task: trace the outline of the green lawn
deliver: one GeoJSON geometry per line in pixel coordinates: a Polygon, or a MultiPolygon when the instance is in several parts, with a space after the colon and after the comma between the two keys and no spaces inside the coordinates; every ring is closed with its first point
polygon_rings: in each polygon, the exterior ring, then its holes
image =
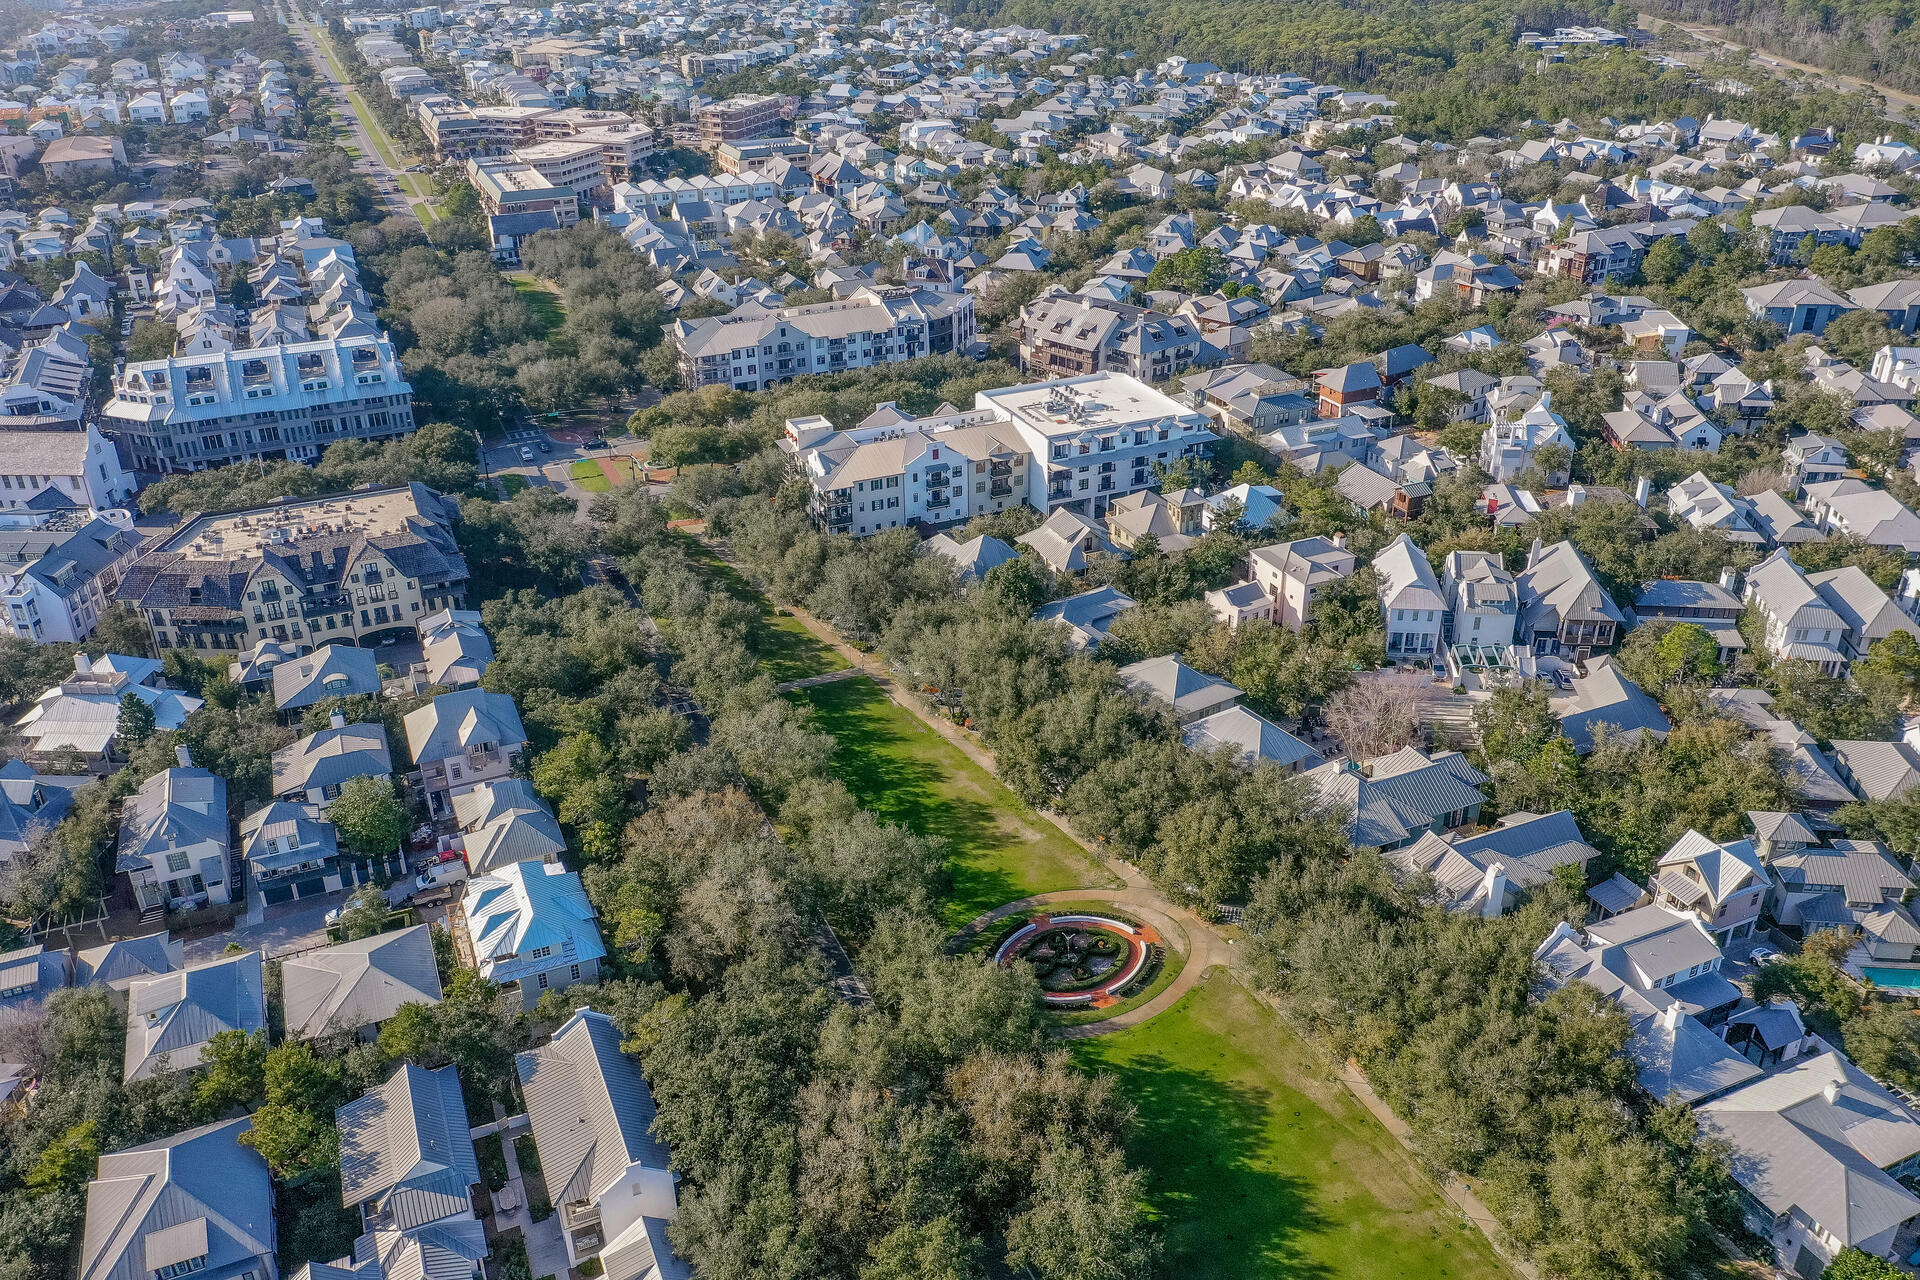
{"type": "Polygon", "coordinates": [[[612,486],[596,459],[587,458],[578,460],[571,464],[570,475],[576,486],[585,491],[592,493],[609,492],[612,486]]]}
{"type": "Polygon", "coordinates": [[[945,910],[950,924],[961,925],[995,906],[1036,893],[1115,883],[1075,843],[947,741],[895,703],[869,678],[862,676],[795,691],[789,695],[814,707],[816,726],[836,736],[835,768],[862,807],[920,833],[943,836],[950,842],[953,890],[945,910]]]}
{"type": "Polygon", "coordinates": [[[1083,1066],[1112,1070],[1141,1115],[1129,1155],[1148,1172],[1148,1205],[1166,1233],[1165,1273],[1195,1280],[1316,1277],[1328,1280],[1511,1280],[1512,1274],[1478,1231],[1455,1212],[1403,1149],[1327,1071],[1324,1062],[1224,971],[1216,970],[1172,1009],[1139,1027],[1075,1044],[1074,1053],[1083,1066]]]}
{"type": "Polygon", "coordinates": [[[535,277],[529,271],[506,273],[505,277],[526,303],[545,334],[550,334],[563,324],[566,313],[564,299],[555,287],[535,277]]]}

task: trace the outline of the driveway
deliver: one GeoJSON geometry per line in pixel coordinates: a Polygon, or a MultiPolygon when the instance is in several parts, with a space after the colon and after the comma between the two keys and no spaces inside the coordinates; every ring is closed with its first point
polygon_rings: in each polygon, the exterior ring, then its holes
{"type": "Polygon", "coordinates": [[[215,959],[224,953],[229,944],[238,943],[245,950],[261,949],[269,959],[286,952],[305,950],[325,943],[325,913],[340,904],[347,895],[339,893],[282,907],[266,908],[266,918],[257,924],[241,924],[229,931],[191,939],[185,943],[185,958],[189,964],[215,959]]]}

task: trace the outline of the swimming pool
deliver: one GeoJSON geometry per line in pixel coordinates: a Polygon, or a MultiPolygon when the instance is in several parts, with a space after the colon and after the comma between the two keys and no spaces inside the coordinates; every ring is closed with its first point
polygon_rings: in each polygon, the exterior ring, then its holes
{"type": "Polygon", "coordinates": [[[1911,990],[1920,992],[1920,968],[1891,968],[1876,966],[1862,966],[1861,974],[1881,988],[1911,990]]]}

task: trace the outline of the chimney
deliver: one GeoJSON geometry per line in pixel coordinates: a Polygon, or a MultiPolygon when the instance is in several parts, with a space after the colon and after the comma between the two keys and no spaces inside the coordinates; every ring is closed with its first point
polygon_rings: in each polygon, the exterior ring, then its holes
{"type": "Polygon", "coordinates": [[[1542,555],[1543,549],[1541,540],[1537,535],[1532,541],[1527,558],[1526,567],[1530,569],[1538,562],[1542,555]]]}
{"type": "Polygon", "coordinates": [[[334,729],[343,729],[346,725],[345,718],[342,712],[337,709],[330,713],[329,720],[330,727],[334,729]]]}
{"type": "Polygon", "coordinates": [[[74,657],[74,665],[76,674],[82,677],[92,676],[92,659],[83,652],[75,652],[74,657]]]}
{"type": "Polygon", "coordinates": [[[184,744],[176,745],[176,757],[179,768],[192,768],[192,761],[188,747],[184,744]]]}
{"type": "Polygon", "coordinates": [[[1730,566],[1722,569],[1718,581],[1720,587],[1731,594],[1738,594],[1737,589],[1739,578],[1738,571],[1730,566]]]}
{"type": "Polygon", "coordinates": [[[1489,919],[1496,918],[1503,914],[1507,880],[1504,870],[1504,864],[1497,861],[1489,865],[1483,877],[1482,883],[1484,900],[1482,908],[1482,916],[1489,919]]]}
{"type": "Polygon", "coordinates": [[[1346,535],[1343,531],[1333,533],[1331,541],[1335,547],[1344,549],[1346,545],[1346,535]]]}
{"type": "Polygon", "coordinates": [[[1680,1002],[1675,1001],[1664,1010],[1661,1017],[1661,1024],[1668,1030],[1676,1029],[1685,1013],[1680,1002]]]}
{"type": "Polygon", "coordinates": [[[1647,506],[1650,495],[1650,478],[1643,475],[1637,479],[1634,491],[1634,502],[1643,509],[1647,506]]]}
{"type": "Polygon", "coordinates": [[[1823,1087],[1822,1096],[1829,1105],[1837,1105],[1839,1099],[1841,1086],[1839,1080],[1831,1080],[1823,1087]]]}
{"type": "Polygon", "coordinates": [[[1578,482],[1568,484],[1567,491],[1567,505],[1571,507],[1580,505],[1587,500],[1588,495],[1584,485],[1578,482]]]}

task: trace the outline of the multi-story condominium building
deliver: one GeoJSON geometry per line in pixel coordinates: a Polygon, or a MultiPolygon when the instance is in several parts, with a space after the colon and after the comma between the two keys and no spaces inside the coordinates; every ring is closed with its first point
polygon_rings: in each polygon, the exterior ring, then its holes
{"type": "Polygon", "coordinates": [[[133,477],[121,464],[114,446],[91,423],[81,431],[0,430],[0,510],[51,510],[50,504],[101,509],[117,507],[131,497],[136,487],[133,477]]]}
{"type": "Polygon", "coordinates": [[[415,428],[410,389],[388,336],[370,334],[125,364],[115,371],[113,397],[102,411],[102,426],[127,449],[136,468],[158,472],[194,471],[239,461],[315,460],[326,447],[340,440],[382,440],[407,434],[415,428]]]}
{"type": "Polygon", "coordinates": [[[989,412],[977,411],[919,420],[883,412],[886,422],[841,432],[823,419],[789,420],[783,448],[789,449],[814,490],[810,510],[816,523],[827,532],[863,536],[907,523],[952,524],[1026,503],[1033,456],[1021,436],[989,412]]]}
{"type": "Polygon", "coordinates": [[[0,632],[43,643],[78,642],[92,633],[125,573],[138,554],[142,542],[126,512],[115,512],[92,519],[76,528],[74,519],[61,519],[18,535],[26,541],[26,553],[16,565],[0,561],[0,632]]]}
{"type": "Polygon", "coordinates": [[[1160,485],[1159,468],[1206,456],[1217,439],[1208,418],[1124,373],[1103,373],[977,392],[976,405],[1017,429],[1034,459],[1027,485],[1028,503],[1044,513],[1063,508],[1099,520],[1117,498],[1160,485]]]}
{"type": "MultiPolygon", "coordinates": [[[[552,188],[568,188],[578,195],[611,189],[605,174],[602,149],[597,144],[574,139],[538,143],[513,150],[509,159],[531,169],[552,188]]],[[[516,188],[507,188],[505,179],[510,167],[502,161],[470,161],[469,166],[491,174],[504,190],[495,193],[495,201],[511,211],[525,211],[515,198],[523,194],[516,188]]]]}
{"type": "Polygon", "coordinates": [[[549,108],[509,106],[474,106],[444,95],[421,98],[414,105],[414,114],[439,161],[497,154],[536,141],[536,122],[555,113],[549,108]]]}
{"type": "Polygon", "coordinates": [[[721,144],[762,137],[776,132],[783,117],[784,99],[777,95],[741,95],[702,106],[694,115],[702,149],[715,152],[721,144]]]}
{"type": "Polygon", "coordinates": [[[674,323],[673,336],[680,349],[682,375],[687,386],[728,385],[740,390],[756,391],[807,373],[841,372],[928,355],[963,352],[977,341],[973,295],[948,294],[926,289],[866,287],[845,300],[772,310],[752,304],[723,316],[674,323]]]}
{"type": "MultiPolygon", "coordinates": [[[[467,177],[474,187],[486,217],[497,217],[510,214],[551,212],[562,225],[572,225],[579,220],[579,200],[575,187],[556,183],[532,164],[517,158],[499,159],[469,159],[466,164],[467,177]]],[[[599,166],[596,158],[588,170],[597,186],[599,166]]],[[[557,169],[562,167],[556,160],[549,167],[557,169]]]]}
{"type": "Polygon", "coordinates": [[[1023,309],[1019,328],[1021,365],[1026,371],[1056,378],[1106,371],[1122,372],[1150,382],[1163,382],[1192,363],[1199,355],[1202,337],[1193,320],[1116,302],[1069,295],[1057,295],[1037,300],[1023,309]]]}
{"type": "Polygon", "coordinates": [[[1156,466],[1203,455],[1215,439],[1206,417],[1124,374],[1101,373],[1085,377],[979,392],[974,409],[937,418],[914,419],[888,405],[857,428],[839,432],[822,418],[791,420],[782,444],[812,487],[815,521],[827,530],[863,536],[906,524],[947,525],[1024,504],[1044,513],[1064,508],[1098,519],[1121,497],[1158,486],[1156,466]]]}
{"type": "Polygon", "coordinates": [[[242,651],[265,639],[317,642],[348,639],[367,645],[395,631],[416,632],[420,619],[463,602],[468,570],[453,533],[458,511],[452,501],[423,485],[412,484],[199,517],[145,550],[130,568],[115,597],[138,608],[158,646],[242,651]]]}
{"type": "Polygon", "coordinates": [[[719,170],[726,174],[738,174],[762,167],[775,159],[789,159],[798,164],[811,155],[812,145],[804,139],[785,137],[722,142],[716,150],[716,163],[719,170]]]}

